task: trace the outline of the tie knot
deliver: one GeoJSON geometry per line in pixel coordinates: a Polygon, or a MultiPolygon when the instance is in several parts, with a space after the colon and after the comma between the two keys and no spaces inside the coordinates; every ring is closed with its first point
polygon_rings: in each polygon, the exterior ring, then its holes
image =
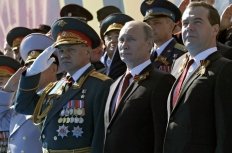
{"type": "Polygon", "coordinates": [[[132,76],[132,74],[130,73],[125,73],[127,74],[123,77],[126,79],[130,79],[132,76]]]}
{"type": "Polygon", "coordinates": [[[74,81],[74,80],[71,76],[67,76],[66,79],[68,83],[73,83],[74,81]]]}
{"type": "Polygon", "coordinates": [[[187,64],[186,68],[188,69],[194,62],[194,59],[190,59],[187,64]]]}

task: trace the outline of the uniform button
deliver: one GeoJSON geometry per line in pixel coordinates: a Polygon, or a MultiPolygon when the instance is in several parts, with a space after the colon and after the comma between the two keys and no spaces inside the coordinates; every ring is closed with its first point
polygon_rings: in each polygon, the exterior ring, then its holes
{"type": "Polygon", "coordinates": [[[21,153],[25,153],[24,150],[21,150],[21,153]]]}
{"type": "Polygon", "coordinates": [[[26,140],[26,136],[23,136],[23,140],[26,140]]]}
{"type": "Polygon", "coordinates": [[[107,134],[108,134],[112,131],[110,129],[107,129],[107,134]]]}
{"type": "Polygon", "coordinates": [[[42,138],[45,139],[45,135],[43,133],[42,138]]]}

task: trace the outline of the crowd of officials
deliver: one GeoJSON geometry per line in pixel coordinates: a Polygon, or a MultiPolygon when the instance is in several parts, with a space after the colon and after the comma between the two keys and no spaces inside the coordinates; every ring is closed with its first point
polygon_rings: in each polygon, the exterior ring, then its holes
{"type": "Polygon", "coordinates": [[[114,6],[105,6],[97,11],[100,35],[87,23],[94,18],[92,14],[86,9],[76,4],[68,4],[61,9],[59,18],[51,25],[42,24],[32,30],[26,27],[15,27],[8,32],[4,46],[4,50],[0,56],[0,153],[231,153],[232,139],[232,34],[232,5],[227,6],[221,16],[213,5],[215,0],[183,0],[179,7],[167,0],[145,0],[141,3],[140,11],[143,16],[143,21],[136,20],[127,14],[122,13],[120,9],[114,6]]]}

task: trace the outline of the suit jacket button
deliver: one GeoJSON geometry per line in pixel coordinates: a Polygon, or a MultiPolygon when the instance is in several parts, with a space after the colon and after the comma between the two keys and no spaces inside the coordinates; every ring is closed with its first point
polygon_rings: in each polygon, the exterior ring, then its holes
{"type": "Polygon", "coordinates": [[[110,129],[107,129],[107,134],[108,134],[112,131],[110,129]]]}

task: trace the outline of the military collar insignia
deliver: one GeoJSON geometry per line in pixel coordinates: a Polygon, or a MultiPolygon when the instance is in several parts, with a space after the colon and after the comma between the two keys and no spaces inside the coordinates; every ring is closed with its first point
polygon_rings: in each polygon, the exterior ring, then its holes
{"type": "Polygon", "coordinates": [[[167,61],[167,57],[165,57],[161,55],[159,55],[155,60],[155,62],[158,61],[164,64],[164,65],[168,65],[171,64],[167,61]]]}
{"type": "Polygon", "coordinates": [[[197,74],[201,75],[202,77],[204,75],[207,67],[209,66],[210,62],[209,60],[201,60],[200,63],[200,68],[198,70],[197,74]]]}

